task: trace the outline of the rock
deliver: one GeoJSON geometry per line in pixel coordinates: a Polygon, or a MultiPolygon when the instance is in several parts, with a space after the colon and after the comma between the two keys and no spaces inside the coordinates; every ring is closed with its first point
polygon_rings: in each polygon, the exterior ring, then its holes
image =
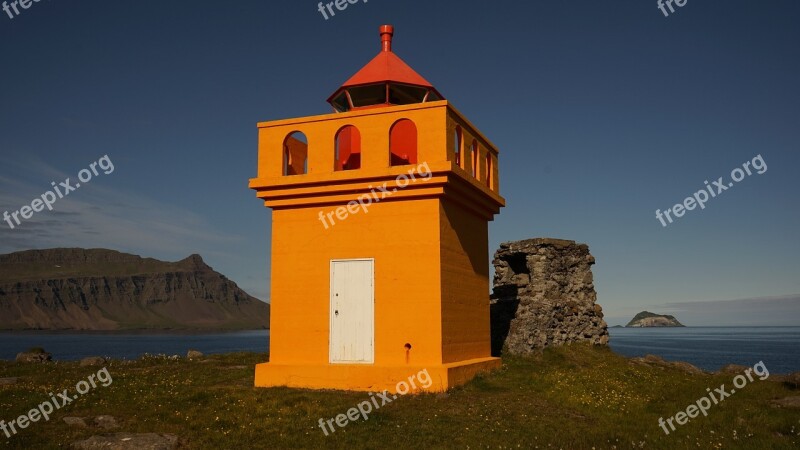
{"type": "Polygon", "coordinates": [[[689,363],[680,361],[675,361],[673,362],[667,361],[660,357],[655,355],[648,354],[643,357],[635,357],[630,359],[631,363],[647,365],[653,367],[678,369],[691,374],[702,374],[706,372],[689,363]]]}
{"type": "Polygon", "coordinates": [[[782,399],[777,400],[773,400],[773,404],[780,407],[791,408],[800,408],[800,396],[795,396],[791,397],[787,397],[782,399]]]}
{"type": "Polygon", "coordinates": [[[18,379],[19,378],[13,377],[9,377],[7,378],[0,378],[0,386],[9,385],[13,385],[17,383],[18,379]]]}
{"type": "Polygon", "coordinates": [[[769,378],[774,381],[781,382],[789,389],[796,389],[800,388],[800,372],[790,373],[792,374],[780,375],[773,375],[769,378]]]}
{"type": "Polygon", "coordinates": [[[97,435],[82,441],[74,442],[71,447],[80,450],[93,450],[97,449],[110,450],[170,450],[178,448],[178,437],[170,434],[142,433],[137,434],[133,433],[117,433],[113,434],[97,435]]]}
{"type": "Polygon", "coordinates": [[[800,388],[800,372],[796,372],[785,376],[785,381],[784,381],[787,385],[796,389],[800,388]]]}
{"type": "Polygon", "coordinates": [[[80,362],[80,367],[90,366],[105,365],[107,361],[106,358],[102,357],[85,357],[87,358],[83,358],[80,362]]]}
{"type": "Polygon", "coordinates": [[[693,365],[689,363],[681,361],[675,361],[675,362],[668,363],[673,367],[684,371],[691,374],[702,374],[706,372],[693,365]]]}
{"type": "Polygon", "coordinates": [[[95,426],[105,429],[109,430],[110,429],[119,428],[116,420],[113,416],[107,415],[102,415],[94,418],[93,422],[95,426]]]}
{"type": "Polygon", "coordinates": [[[82,428],[87,428],[87,425],[83,418],[77,417],[64,417],[62,420],[69,426],[74,426],[82,428]]]}
{"type": "Polygon", "coordinates": [[[527,354],[534,353],[544,348],[578,342],[587,342],[598,345],[606,345],[608,341],[607,325],[603,318],[602,307],[596,303],[591,266],[596,262],[586,245],[567,240],[539,238],[520,241],[503,243],[495,253],[493,263],[495,270],[491,300],[492,355],[499,355],[501,350],[511,354],[527,354]]]}
{"type": "Polygon", "coordinates": [[[195,350],[189,350],[187,354],[187,358],[190,359],[199,359],[204,357],[203,353],[200,352],[195,350]]]}
{"type": "Polygon", "coordinates": [[[721,368],[717,373],[724,374],[740,374],[745,372],[749,368],[741,365],[732,364],[728,364],[721,368]]]}
{"type": "Polygon", "coordinates": [[[657,355],[647,354],[641,359],[646,363],[653,364],[657,364],[664,365],[668,364],[667,361],[657,355]]]}
{"type": "Polygon", "coordinates": [[[52,360],[52,355],[40,348],[34,348],[24,352],[18,353],[16,356],[16,362],[29,363],[41,363],[48,362],[52,360]]]}

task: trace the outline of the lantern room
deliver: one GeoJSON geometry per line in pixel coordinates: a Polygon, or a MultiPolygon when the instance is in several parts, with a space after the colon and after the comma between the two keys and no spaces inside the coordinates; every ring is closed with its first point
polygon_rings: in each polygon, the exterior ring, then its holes
{"type": "Polygon", "coordinates": [[[344,112],[361,109],[422,103],[444,99],[433,86],[398,57],[392,50],[392,41],[394,33],[394,27],[390,25],[380,26],[381,46],[381,51],[377,56],[358,72],[344,83],[328,100],[336,112],[344,112]]]}

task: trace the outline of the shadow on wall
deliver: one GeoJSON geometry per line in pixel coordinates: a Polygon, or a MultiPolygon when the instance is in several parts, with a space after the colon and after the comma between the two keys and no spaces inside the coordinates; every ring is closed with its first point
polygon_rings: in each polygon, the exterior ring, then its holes
{"type": "Polygon", "coordinates": [[[523,253],[515,253],[501,256],[496,253],[494,262],[495,270],[493,285],[493,292],[490,299],[491,347],[492,356],[497,357],[501,356],[504,344],[510,332],[511,323],[515,318],[520,304],[519,291],[520,287],[525,287],[530,281],[530,270],[527,263],[527,256],[523,253]]]}
{"type": "Polygon", "coordinates": [[[503,346],[509,334],[512,320],[515,318],[519,304],[519,299],[513,298],[500,302],[490,303],[491,330],[491,355],[494,357],[501,357],[503,346]]]}

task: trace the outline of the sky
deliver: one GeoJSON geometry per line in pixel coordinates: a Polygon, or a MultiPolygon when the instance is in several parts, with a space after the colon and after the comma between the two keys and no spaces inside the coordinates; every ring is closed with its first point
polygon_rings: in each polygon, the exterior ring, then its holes
{"type": "Polygon", "coordinates": [[[106,157],[96,176],[14,229],[0,221],[0,254],[32,248],[74,247],[109,248],[174,262],[196,253],[255,297],[269,300],[271,214],[246,186],[256,172],[257,122],[330,113],[327,97],[380,51],[379,25],[395,25],[393,50],[428,80],[500,149],[500,189],[508,204],[490,225],[490,253],[502,242],[535,237],[565,238],[588,244],[595,259],[595,285],[609,325],[623,324],[642,310],[671,314],[687,325],[797,325],[800,321],[800,189],[796,174],[800,161],[800,3],[792,0],[704,2],[691,0],[665,17],[654,0],[592,1],[358,1],[326,19],[313,1],[78,1],[41,0],[16,14],[0,12],[0,211],[14,212],[68,177],[74,185],[79,172],[106,157]],[[690,211],[669,223],[662,213],[721,178],[726,190],[690,211]],[[730,186],[731,172],[747,163],[751,174],[730,186]]]}

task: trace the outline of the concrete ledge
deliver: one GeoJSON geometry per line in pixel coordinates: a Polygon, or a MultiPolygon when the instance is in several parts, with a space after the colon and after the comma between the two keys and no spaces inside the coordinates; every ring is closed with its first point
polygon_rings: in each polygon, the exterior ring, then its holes
{"type": "Polygon", "coordinates": [[[392,393],[397,393],[397,386],[401,381],[409,384],[410,392],[443,392],[450,388],[464,384],[470,380],[477,374],[499,368],[501,364],[500,358],[487,357],[453,363],[436,365],[392,366],[348,364],[327,364],[323,365],[301,364],[284,364],[273,362],[258,364],[255,370],[255,387],[286,387],[316,389],[326,389],[380,392],[386,390],[392,393]],[[423,385],[429,383],[425,371],[429,375],[431,384],[427,389],[423,389],[423,385]],[[411,379],[416,386],[411,386],[411,379]]]}

